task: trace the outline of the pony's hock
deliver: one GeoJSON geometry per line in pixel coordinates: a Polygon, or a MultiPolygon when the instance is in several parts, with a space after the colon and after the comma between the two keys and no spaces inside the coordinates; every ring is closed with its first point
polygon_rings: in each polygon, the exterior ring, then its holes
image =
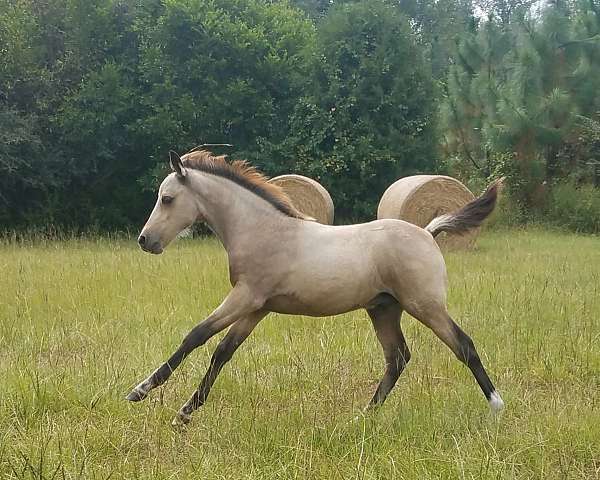
{"type": "Polygon", "coordinates": [[[501,408],[503,403],[487,374],[471,339],[452,319],[446,309],[446,272],[444,259],[433,237],[443,231],[459,232],[478,227],[495,207],[499,182],[492,183],[484,194],[457,211],[434,219],[424,229],[400,220],[389,219],[348,226],[333,226],[316,223],[297,210],[280,188],[271,183],[252,166],[240,161],[230,163],[224,158],[202,150],[188,153],[181,158],[174,152],[170,153],[172,173],[161,183],[156,204],[140,235],[139,244],[145,251],[158,254],[183,230],[197,221],[205,221],[221,241],[228,253],[232,289],[221,304],[208,317],[193,328],[172,356],[127,396],[128,401],[143,400],[152,389],[162,384],[190,353],[220,331],[230,327],[213,354],[208,370],[191,398],[183,405],[174,421],[177,425],[189,422],[193,411],[204,404],[221,369],[261,320],[270,312],[316,316],[330,316],[364,308],[368,313],[385,358],[385,372],[367,408],[382,405],[410,358],[410,351],[401,329],[400,318],[404,310],[431,329],[471,371],[493,410],[501,408]]]}

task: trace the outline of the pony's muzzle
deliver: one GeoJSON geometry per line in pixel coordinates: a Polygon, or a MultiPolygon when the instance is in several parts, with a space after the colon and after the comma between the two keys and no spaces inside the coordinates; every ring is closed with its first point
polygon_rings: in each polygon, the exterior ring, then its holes
{"type": "Polygon", "coordinates": [[[143,250],[150,253],[156,254],[160,254],[163,250],[161,246],[159,241],[154,241],[146,235],[142,234],[138,238],[138,243],[143,250]]]}

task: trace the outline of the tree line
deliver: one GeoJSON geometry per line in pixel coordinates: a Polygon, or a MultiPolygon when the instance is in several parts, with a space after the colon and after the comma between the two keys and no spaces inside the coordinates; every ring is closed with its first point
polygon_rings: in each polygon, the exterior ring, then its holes
{"type": "Polygon", "coordinates": [[[508,175],[513,206],[522,220],[541,213],[558,218],[576,217],[576,230],[600,230],[600,199],[594,187],[600,183],[600,11],[597,0],[530,2],[523,0],[335,0],[144,0],[0,0],[0,225],[2,229],[44,227],[108,230],[136,228],[143,222],[154,197],[153,190],[166,171],[166,154],[170,148],[182,153],[201,143],[229,143],[234,148],[220,152],[251,161],[270,175],[293,172],[315,177],[333,194],[337,216],[345,221],[371,219],[384,189],[400,176],[432,172],[451,173],[477,187],[493,176],[508,175]]]}

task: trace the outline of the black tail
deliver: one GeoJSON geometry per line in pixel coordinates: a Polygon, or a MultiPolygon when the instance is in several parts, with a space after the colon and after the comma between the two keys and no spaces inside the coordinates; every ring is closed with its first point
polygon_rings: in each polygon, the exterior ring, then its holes
{"type": "Polygon", "coordinates": [[[491,183],[483,194],[469,203],[459,210],[453,213],[442,215],[433,219],[425,228],[434,238],[443,231],[460,234],[472,229],[480,226],[483,222],[494,210],[497,200],[499,191],[503,185],[504,177],[503,177],[491,183]]]}

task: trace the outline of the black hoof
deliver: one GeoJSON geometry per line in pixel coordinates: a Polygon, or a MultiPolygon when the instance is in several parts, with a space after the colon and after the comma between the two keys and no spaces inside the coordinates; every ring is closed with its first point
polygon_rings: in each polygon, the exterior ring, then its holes
{"type": "Polygon", "coordinates": [[[126,396],[126,400],[133,402],[138,402],[145,399],[148,395],[141,392],[136,389],[134,389],[126,396]]]}
{"type": "Polygon", "coordinates": [[[178,413],[172,421],[171,423],[173,427],[177,429],[181,429],[188,425],[191,420],[191,415],[180,412],[178,412],[178,413]]]}

